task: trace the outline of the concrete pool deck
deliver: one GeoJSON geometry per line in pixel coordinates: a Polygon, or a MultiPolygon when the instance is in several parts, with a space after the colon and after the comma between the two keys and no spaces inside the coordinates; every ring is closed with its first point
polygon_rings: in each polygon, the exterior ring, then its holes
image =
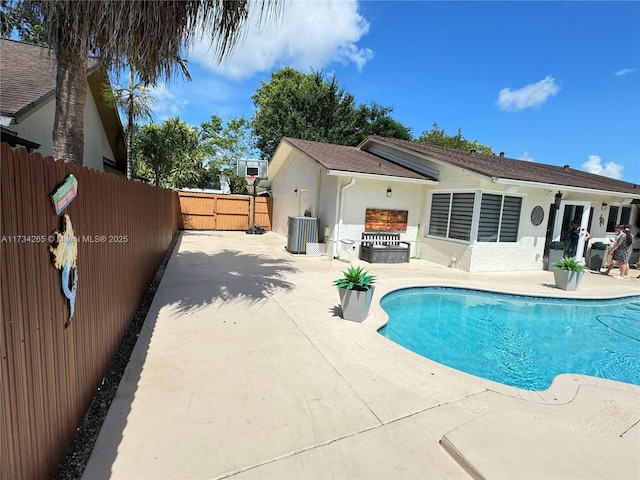
{"type": "Polygon", "coordinates": [[[361,324],[341,320],[338,295],[332,283],[348,265],[341,261],[287,253],[286,239],[276,234],[247,235],[242,232],[184,232],[173,253],[84,474],[83,479],[307,479],[485,478],[490,479],[640,479],[640,387],[578,375],[562,375],[544,392],[524,391],[468,375],[421,357],[382,337],[376,331],[387,319],[378,302],[383,295],[397,288],[428,285],[447,285],[544,296],[599,298],[640,294],[640,279],[616,279],[588,272],[576,293],[556,290],[551,272],[470,274],[421,260],[389,265],[358,262],[378,278],[371,315],[361,324]]]}

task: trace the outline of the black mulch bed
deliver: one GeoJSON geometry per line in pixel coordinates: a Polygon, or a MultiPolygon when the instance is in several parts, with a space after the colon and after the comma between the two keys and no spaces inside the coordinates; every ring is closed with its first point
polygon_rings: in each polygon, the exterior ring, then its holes
{"type": "Polygon", "coordinates": [[[174,237],[161,264],[158,269],[152,282],[142,300],[111,364],[77,432],[57,470],[54,480],[75,480],[81,478],[109,409],[127,365],[146,317],[177,241],[180,236],[178,232],[174,237]]]}

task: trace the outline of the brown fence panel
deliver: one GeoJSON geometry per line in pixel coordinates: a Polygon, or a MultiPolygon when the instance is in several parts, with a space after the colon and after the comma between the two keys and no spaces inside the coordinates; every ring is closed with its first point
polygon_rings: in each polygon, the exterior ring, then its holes
{"type": "Polygon", "coordinates": [[[179,205],[176,193],[33,154],[21,149],[14,151],[3,142],[0,146],[0,291],[0,479],[40,479],[51,478],[83,418],[104,375],[178,227],[179,205]],[[64,325],[69,315],[69,304],[62,290],[61,271],[53,267],[49,246],[54,229],[62,229],[61,217],[65,213],[69,214],[77,237],[77,265],[78,281],[74,316],[68,329],[64,325]],[[78,179],[78,195],[60,216],[55,214],[50,196],[70,173],[78,179]]]}
{"type": "MultiPolygon", "coordinates": [[[[253,197],[245,195],[227,195],[189,192],[179,192],[182,221],[181,225],[184,229],[205,230],[246,230],[251,226],[253,211],[253,197]]],[[[257,208],[256,213],[256,222],[266,230],[271,230],[272,206],[272,198],[264,197],[256,197],[257,208]]]]}
{"type": "Polygon", "coordinates": [[[216,218],[216,230],[245,230],[249,228],[250,224],[250,219],[251,197],[247,196],[232,196],[218,195],[216,198],[216,208],[214,213],[216,218]]]}
{"type": "Polygon", "coordinates": [[[215,199],[208,195],[203,194],[179,192],[179,198],[181,213],[182,214],[181,227],[185,229],[194,229],[213,230],[216,228],[215,223],[215,199]]]}
{"type": "Polygon", "coordinates": [[[266,230],[271,230],[271,222],[273,210],[273,198],[269,197],[256,197],[256,215],[255,219],[257,224],[264,228],[266,230]]]}

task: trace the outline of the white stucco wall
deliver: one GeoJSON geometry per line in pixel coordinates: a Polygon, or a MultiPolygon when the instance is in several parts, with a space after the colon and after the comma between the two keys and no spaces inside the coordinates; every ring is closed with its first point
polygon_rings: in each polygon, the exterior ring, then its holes
{"type": "MultiPolygon", "coordinates": [[[[424,234],[419,246],[420,257],[433,262],[472,272],[523,271],[540,270],[544,268],[543,261],[546,233],[551,207],[555,199],[555,195],[560,188],[537,188],[512,186],[496,184],[468,172],[462,172],[446,167],[440,167],[440,185],[435,188],[430,188],[426,198],[426,205],[424,221],[424,234]],[[465,242],[428,236],[428,228],[431,205],[431,193],[436,192],[475,192],[473,191],[520,196],[523,200],[518,241],[514,243],[491,243],[465,242]],[[544,209],[544,219],[540,225],[534,226],[531,220],[531,212],[537,205],[544,209]]],[[[556,214],[562,218],[564,203],[585,202],[585,208],[591,208],[591,239],[589,244],[595,241],[607,241],[606,224],[609,208],[602,210],[602,201],[612,205],[622,199],[614,197],[604,197],[586,192],[564,192],[562,198],[563,204],[556,214]]],[[[554,231],[554,238],[559,237],[560,231],[554,231]]],[[[588,256],[588,244],[583,252],[588,256]]]]}
{"type": "Polygon", "coordinates": [[[115,157],[110,145],[93,97],[88,87],[87,99],[85,104],[84,119],[84,154],[83,158],[85,166],[103,171],[103,156],[114,162],[115,157]]]}
{"type": "MultiPolygon", "coordinates": [[[[87,95],[83,120],[84,124],[84,165],[90,168],[103,171],[103,156],[115,161],[115,159],[102,124],[97,108],[89,87],[87,87],[87,95]]],[[[31,111],[27,116],[18,119],[18,123],[11,126],[21,137],[41,145],[37,152],[44,156],[53,156],[52,136],[55,114],[55,98],[53,97],[35,110],[31,111]]]]}
{"type": "MultiPolygon", "coordinates": [[[[357,259],[367,208],[402,210],[408,210],[408,229],[401,234],[401,240],[412,243],[411,256],[471,272],[529,271],[542,270],[547,228],[555,195],[561,188],[515,186],[492,182],[473,173],[439,165],[440,184],[435,186],[360,177],[354,177],[355,183],[344,191],[342,212],[340,211],[341,189],[350,182],[351,176],[328,176],[323,168],[293,148],[272,182],[272,193],[274,197],[274,231],[286,237],[288,216],[302,215],[307,207],[313,216],[319,218],[320,242],[327,232],[328,255],[348,261],[357,259]],[[475,192],[504,194],[523,198],[517,243],[466,242],[428,236],[432,192],[475,192]],[[539,225],[532,225],[531,214],[536,205],[542,207],[545,216],[539,225]],[[387,188],[392,188],[391,196],[387,197],[387,188]]],[[[591,229],[592,241],[608,241],[606,222],[610,205],[619,205],[623,199],[584,192],[563,191],[563,203],[584,202],[584,206],[591,209],[592,220],[591,229]],[[601,208],[604,201],[609,207],[601,208]]],[[[637,213],[635,209],[631,221],[635,226],[637,213]]],[[[564,215],[562,207],[556,215],[564,215]]],[[[588,256],[588,244],[584,253],[588,256]]]]}
{"type": "Polygon", "coordinates": [[[279,169],[277,175],[272,179],[271,192],[273,199],[273,209],[272,230],[277,233],[286,237],[288,232],[288,216],[302,216],[307,209],[311,212],[311,216],[318,216],[318,199],[321,171],[321,167],[293,148],[292,152],[279,169]]]}
{"type": "Polygon", "coordinates": [[[326,175],[323,171],[320,177],[320,193],[318,203],[318,212],[317,214],[320,219],[321,227],[321,241],[328,241],[335,234],[334,229],[337,222],[337,193],[340,177],[326,175]]]}
{"type": "Polygon", "coordinates": [[[50,98],[47,102],[41,105],[37,109],[30,112],[28,116],[22,117],[18,119],[16,125],[11,125],[11,129],[15,131],[23,138],[37,143],[41,145],[37,152],[44,156],[51,156],[53,152],[52,143],[52,135],[55,111],[55,98],[50,98]]]}
{"type": "MultiPolygon", "coordinates": [[[[361,236],[365,228],[366,208],[378,209],[408,210],[408,224],[406,232],[400,232],[400,239],[411,243],[411,257],[416,256],[416,247],[418,236],[418,232],[422,211],[424,186],[420,184],[406,183],[360,178],[355,178],[355,184],[344,191],[344,206],[342,216],[342,223],[338,237],[338,228],[341,218],[336,218],[331,241],[335,249],[334,256],[347,260],[358,259],[361,236]],[[387,187],[392,189],[391,197],[387,197],[387,187]],[[342,240],[354,241],[354,244],[345,244],[342,240]]],[[[337,195],[338,199],[340,195],[340,188],[350,182],[350,177],[340,177],[337,195]]]]}
{"type": "Polygon", "coordinates": [[[420,256],[426,260],[471,272],[510,271],[527,271],[543,269],[543,258],[547,223],[549,216],[550,205],[554,200],[555,192],[544,189],[535,189],[494,184],[472,174],[442,167],[440,171],[440,184],[436,189],[430,188],[427,196],[424,223],[425,227],[420,246],[420,256]],[[518,243],[474,243],[431,237],[427,234],[431,207],[431,193],[436,192],[473,192],[479,190],[485,193],[505,194],[522,197],[522,207],[518,243]],[[531,213],[534,207],[539,205],[544,209],[545,216],[541,224],[535,227],[531,222],[531,213]]]}
{"type": "Polygon", "coordinates": [[[341,187],[349,183],[350,177],[329,176],[324,169],[301,153],[294,149],[282,164],[271,182],[271,192],[273,199],[273,215],[272,230],[285,238],[288,234],[288,216],[301,216],[307,208],[312,216],[319,219],[319,238],[321,242],[327,233],[328,255],[348,260],[358,258],[361,235],[364,230],[366,208],[409,210],[407,231],[401,233],[401,240],[411,242],[411,255],[415,257],[419,225],[422,214],[424,186],[417,184],[410,184],[358,178],[353,186],[345,190],[342,214],[342,223],[340,227],[339,206],[341,187]],[[392,189],[391,198],[386,195],[387,187],[392,189]],[[352,240],[352,245],[345,244],[340,240],[352,240]]]}
{"type": "MultiPolygon", "coordinates": [[[[510,195],[522,196],[522,206],[519,233],[519,241],[515,243],[502,243],[498,244],[486,243],[477,243],[469,246],[470,260],[468,271],[475,272],[508,271],[523,271],[542,270],[546,231],[549,215],[550,205],[554,200],[554,193],[548,193],[544,190],[536,189],[519,189],[514,192],[505,192],[504,187],[501,191],[497,189],[496,193],[506,193],[510,195]],[[531,219],[531,213],[536,206],[541,206],[544,211],[544,220],[537,226],[533,225],[531,219]]],[[[484,185],[483,192],[490,192],[488,185],[484,185]]]]}

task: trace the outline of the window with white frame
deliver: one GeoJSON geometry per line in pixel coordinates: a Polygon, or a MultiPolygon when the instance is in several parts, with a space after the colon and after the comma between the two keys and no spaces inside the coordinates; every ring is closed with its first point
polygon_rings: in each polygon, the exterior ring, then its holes
{"type": "Polygon", "coordinates": [[[471,231],[475,197],[475,193],[436,193],[432,195],[431,216],[428,234],[441,237],[469,241],[471,237],[471,231]]]}
{"type": "Polygon", "coordinates": [[[481,204],[478,227],[477,242],[517,242],[520,222],[520,215],[522,203],[522,198],[518,197],[495,194],[482,193],[481,204]]]}
{"type": "Polygon", "coordinates": [[[614,205],[610,206],[607,224],[607,233],[613,233],[615,230],[615,226],[619,224],[630,224],[631,212],[631,206],[622,206],[614,205]]]}
{"type": "Polygon", "coordinates": [[[522,201],[521,197],[496,194],[480,193],[478,208],[475,208],[476,200],[476,193],[434,193],[432,197],[430,218],[428,234],[439,237],[467,241],[476,240],[480,242],[513,243],[518,241],[522,201]],[[477,223],[474,231],[474,213],[478,218],[477,223]]]}

